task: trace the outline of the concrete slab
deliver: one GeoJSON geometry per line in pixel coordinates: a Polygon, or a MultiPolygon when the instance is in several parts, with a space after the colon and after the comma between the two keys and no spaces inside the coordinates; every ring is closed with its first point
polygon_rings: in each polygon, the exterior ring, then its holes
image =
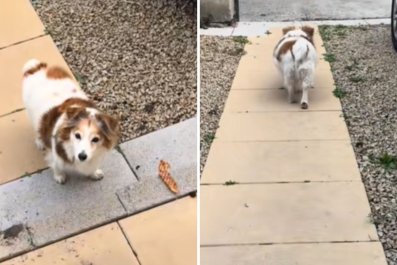
{"type": "MultiPolygon", "coordinates": [[[[263,27],[258,27],[258,25],[265,24],[265,30],[269,31],[273,34],[279,29],[285,27],[293,25],[299,26],[302,25],[342,25],[349,26],[372,25],[378,25],[382,24],[389,25],[391,24],[390,18],[376,18],[372,19],[357,19],[335,20],[321,20],[295,21],[278,22],[268,21],[255,22],[243,21],[239,22],[236,27],[239,36],[256,37],[264,34],[256,34],[262,32],[263,32],[263,27]]],[[[209,28],[204,30],[200,29],[200,35],[212,35],[225,36],[225,32],[228,36],[230,33],[229,28],[209,28]]]]}
{"type": "MultiPolygon", "coordinates": [[[[234,90],[230,91],[224,111],[227,112],[254,112],[289,111],[314,111],[337,110],[341,111],[341,105],[339,99],[333,96],[332,91],[324,89],[311,89],[309,92],[309,110],[302,110],[299,103],[297,104],[292,104],[288,102],[287,89],[278,89],[266,90],[260,89],[262,90],[234,90]]],[[[297,98],[300,100],[301,94],[297,94],[297,98]]]]}
{"type": "Polygon", "coordinates": [[[5,259],[27,250],[33,249],[34,247],[32,243],[32,238],[27,228],[24,224],[16,224],[7,228],[0,232],[0,262],[5,259]]]}
{"type": "Polygon", "coordinates": [[[0,144],[0,184],[8,182],[47,167],[46,163],[44,161],[44,154],[38,150],[34,142],[34,133],[29,120],[28,120],[26,111],[21,111],[16,113],[0,118],[0,144]]]}
{"type": "MultiPolygon", "coordinates": [[[[366,19],[348,19],[344,20],[327,20],[309,21],[309,22],[313,24],[320,25],[339,25],[350,26],[354,26],[367,25],[368,23],[366,19]]],[[[373,19],[376,20],[381,21],[384,19],[373,19]]]]}
{"type": "MultiPolygon", "coordinates": [[[[256,56],[250,57],[243,57],[240,62],[241,66],[238,67],[231,89],[270,89],[279,88],[283,86],[282,76],[281,75],[273,64],[271,55],[266,56],[267,60],[263,57],[256,56]],[[244,65],[250,65],[250,67],[244,67],[244,65]]],[[[315,71],[314,84],[314,89],[326,89],[330,91],[334,90],[335,88],[333,77],[331,72],[326,69],[330,67],[326,64],[322,64],[320,61],[315,71]]]]}
{"type": "Polygon", "coordinates": [[[257,0],[241,0],[239,3],[239,11],[240,21],[276,21],[307,20],[335,20],[371,18],[386,18],[390,16],[391,2],[387,0],[373,1],[347,0],[348,1],[329,1],[325,0],[313,1],[297,1],[293,2],[286,0],[271,0],[267,1],[257,0]]]}
{"type": "MultiPolygon", "coordinates": [[[[260,68],[250,69],[245,67],[237,70],[231,89],[270,89],[279,88],[283,86],[282,78],[275,66],[267,64],[267,66],[265,61],[260,68]],[[264,75],[264,70],[266,72],[264,75]]],[[[335,88],[334,80],[331,72],[326,70],[322,71],[319,66],[316,70],[314,77],[314,89],[326,89],[330,91],[334,90],[335,88]]],[[[254,60],[264,61],[260,58],[254,58],[246,62],[248,64],[254,60]]]]}
{"type": "Polygon", "coordinates": [[[141,264],[160,265],[166,264],[169,265],[175,265],[196,264],[197,248],[197,240],[196,235],[197,227],[196,208],[197,200],[192,198],[184,198],[140,214],[124,219],[119,222],[130,243],[136,252],[141,264]]]}
{"type": "Polygon", "coordinates": [[[268,29],[265,22],[255,22],[249,23],[239,22],[235,28],[232,34],[234,36],[257,36],[264,35],[268,29]]]}
{"type": "Polygon", "coordinates": [[[151,177],[158,177],[158,167],[160,159],[168,162],[171,167],[171,171],[188,172],[192,172],[196,170],[197,158],[197,118],[192,118],[185,121],[158,131],[146,135],[120,145],[121,150],[125,154],[126,158],[137,174],[139,179],[143,180],[144,178],[151,177]]]}
{"type": "Polygon", "coordinates": [[[127,265],[140,265],[117,223],[111,223],[111,224],[98,228],[74,237],[69,238],[51,245],[34,251],[8,261],[3,263],[5,265],[51,265],[55,264],[62,265],[106,265],[110,264],[127,265]]]}
{"type": "Polygon", "coordinates": [[[221,141],[273,141],[316,140],[349,140],[350,138],[341,112],[335,111],[329,112],[279,112],[257,113],[224,113],[221,118],[220,124],[216,134],[216,138],[221,141]]]}
{"type": "Polygon", "coordinates": [[[200,29],[200,35],[217,36],[231,36],[234,29],[233,27],[226,27],[222,28],[216,28],[200,29]]]}
{"type": "Polygon", "coordinates": [[[1,34],[0,39],[0,48],[11,45],[15,43],[27,40],[44,34],[44,27],[36,13],[31,5],[30,0],[2,0],[1,4],[0,13],[0,30],[1,34]]]}
{"type": "Polygon", "coordinates": [[[391,19],[389,18],[386,18],[382,19],[366,19],[365,22],[370,25],[381,25],[379,24],[390,25],[391,23],[391,19]]]}
{"type": "Polygon", "coordinates": [[[65,185],[60,185],[54,181],[50,170],[46,170],[40,173],[0,186],[0,231],[16,223],[24,223],[29,227],[33,237],[33,244],[39,246],[101,224],[120,217],[124,216],[126,212],[117,197],[116,191],[134,183],[136,179],[123,157],[116,151],[112,151],[105,160],[103,166],[105,177],[100,181],[93,181],[86,178],[70,177],[65,185]]]}
{"type": "Polygon", "coordinates": [[[325,183],[310,183],[243,185],[222,186],[218,185],[201,186],[201,245],[207,245],[289,243],[363,241],[378,240],[376,229],[369,219],[370,209],[363,184],[358,182],[329,182],[325,183]]]}
{"type": "Polygon", "coordinates": [[[145,177],[140,181],[118,191],[117,193],[120,200],[128,213],[131,214],[149,209],[159,205],[194,192],[197,190],[197,186],[196,169],[191,168],[188,170],[184,169],[174,170],[171,169],[171,173],[178,185],[179,193],[175,194],[169,190],[158,176],[145,177]]]}
{"type": "Polygon", "coordinates": [[[236,246],[206,247],[201,249],[201,263],[208,265],[233,265],[237,264],[242,265],[260,264],[273,265],[301,264],[308,265],[316,265],[320,264],[325,265],[350,265],[354,264],[367,265],[387,265],[383,252],[382,245],[378,242],[359,242],[357,243],[347,243],[331,244],[327,243],[317,244],[293,244],[283,245],[253,246],[236,246]]]}
{"type": "MultiPolygon", "coordinates": [[[[58,65],[63,67],[71,73],[68,66],[59,52],[52,40],[50,36],[45,36],[4,49],[0,50],[0,87],[3,89],[0,89],[0,116],[22,108],[24,108],[22,100],[22,67],[30,58],[36,58],[48,63],[50,65],[58,65]]],[[[23,0],[18,0],[14,2],[26,2],[23,0]]]]}
{"type": "Polygon", "coordinates": [[[230,180],[242,183],[289,182],[320,181],[361,181],[360,173],[358,169],[353,150],[349,141],[313,141],[291,142],[261,142],[229,143],[214,141],[201,179],[201,184],[214,183],[222,184],[230,180]],[[280,167],[280,163],[286,164],[280,167]]]}

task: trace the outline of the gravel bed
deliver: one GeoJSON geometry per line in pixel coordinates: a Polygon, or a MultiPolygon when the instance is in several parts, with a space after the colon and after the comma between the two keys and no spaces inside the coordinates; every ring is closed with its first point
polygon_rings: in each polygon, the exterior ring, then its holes
{"type": "Polygon", "coordinates": [[[46,28],[47,33],[51,35],[60,51],[84,89],[97,104],[99,108],[120,118],[122,129],[122,142],[196,116],[196,0],[155,0],[151,1],[141,0],[80,0],[66,1],[36,0],[32,2],[46,28]]]}
{"type": "Polygon", "coordinates": [[[397,93],[397,56],[392,47],[390,32],[390,26],[372,26],[350,27],[335,26],[333,27],[322,27],[321,31],[329,58],[336,60],[331,64],[337,88],[342,96],[341,100],[344,114],[348,127],[362,177],[368,196],[373,215],[368,218],[376,225],[380,239],[383,245],[389,265],[397,265],[397,228],[396,224],[397,216],[397,93]]]}
{"type": "Polygon", "coordinates": [[[200,109],[201,118],[200,130],[201,140],[200,138],[201,154],[200,158],[201,172],[204,166],[211,144],[218,126],[219,120],[223,111],[224,105],[230,89],[240,58],[244,52],[244,46],[241,41],[241,38],[210,36],[201,36],[200,40],[201,46],[201,57],[200,62],[201,66],[200,109]]]}

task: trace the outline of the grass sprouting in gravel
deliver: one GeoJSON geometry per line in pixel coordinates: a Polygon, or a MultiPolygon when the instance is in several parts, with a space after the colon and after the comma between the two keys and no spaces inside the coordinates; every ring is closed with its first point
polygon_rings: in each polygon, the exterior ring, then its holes
{"type": "Polygon", "coordinates": [[[397,160],[396,156],[391,155],[387,153],[385,153],[378,157],[372,157],[371,159],[373,162],[374,163],[379,165],[385,169],[386,170],[393,170],[397,169],[397,160]]]}
{"type": "Polygon", "coordinates": [[[234,38],[233,36],[233,41],[234,41],[243,45],[248,44],[250,43],[247,37],[243,36],[235,36],[234,38]]]}
{"type": "Polygon", "coordinates": [[[337,59],[331,62],[331,67],[337,88],[343,88],[344,96],[340,98],[345,118],[353,145],[362,179],[365,186],[372,212],[371,217],[377,228],[379,238],[383,245],[387,259],[389,265],[397,265],[397,156],[397,93],[397,55],[392,46],[390,32],[390,26],[365,26],[340,28],[333,26],[321,26],[320,31],[328,54],[334,54],[337,59]],[[345,33],[340,33],[342,29],[345,33]]]}
{"type": "Polygon", "coordinates": [[[334,54],[329,53],[325,53],[324,55],[323,53],[324,59],[324,60],[331,63],[336,61],[336,58],[334,54]]]}
{"type": "Polygon", "coordinates": [[[338,87],[336,87],[333,91],[333,95],[338,98],[343,98],[346,94],[346,92],[340,88],[338,87]]]}
{"type": "Polygon", "coordinates": [[[320,31],[323,41],[330,41],[332,37],[333,38],[345,38],[348,33],[349,29],[350,28],[344,25],[328,26],[330,25],[321,25],[323,26],[319,26],[320,31]]]}
{"type": "Polygon", "coordinates": [[[351,82],[352,82],[356,83],[365,81],[365,78],[363,76],[355,75],[353,76],[352,76],[349,78],[351,82]]]}
{"type": "Polygon", "coordinates": [[[215,138],[215,134],[211,133],[207,134],[206,133],[203,137],[203,139],[206,143],[211,144],[215,138]]]}

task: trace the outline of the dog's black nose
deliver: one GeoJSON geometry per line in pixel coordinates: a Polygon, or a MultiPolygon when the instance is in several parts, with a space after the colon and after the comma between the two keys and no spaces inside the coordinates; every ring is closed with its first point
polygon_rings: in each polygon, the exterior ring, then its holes
{"type": "Polygon", "coordinates": [[[78,157],[80,161],[83,161],[87,159],[87,156],[85,152],[82,152],[78,154],[78,157]]]}

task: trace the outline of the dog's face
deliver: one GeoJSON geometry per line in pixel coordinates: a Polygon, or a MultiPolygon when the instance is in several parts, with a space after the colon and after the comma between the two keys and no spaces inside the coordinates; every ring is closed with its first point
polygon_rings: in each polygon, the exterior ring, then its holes
{"type": "Polygon", "coordinates": [[[67,125],[63,129],[63,133],[67,141],[65,144],[68,145],[68,153],[73,156],[73,160],[79,163],[84,163],[88,162],[99,154],[111,149],[117,144],[119,133],[119,125],[117,120],[108,115],[104,114],[85,108],[70,108],[66,113],[67,125]]]}

